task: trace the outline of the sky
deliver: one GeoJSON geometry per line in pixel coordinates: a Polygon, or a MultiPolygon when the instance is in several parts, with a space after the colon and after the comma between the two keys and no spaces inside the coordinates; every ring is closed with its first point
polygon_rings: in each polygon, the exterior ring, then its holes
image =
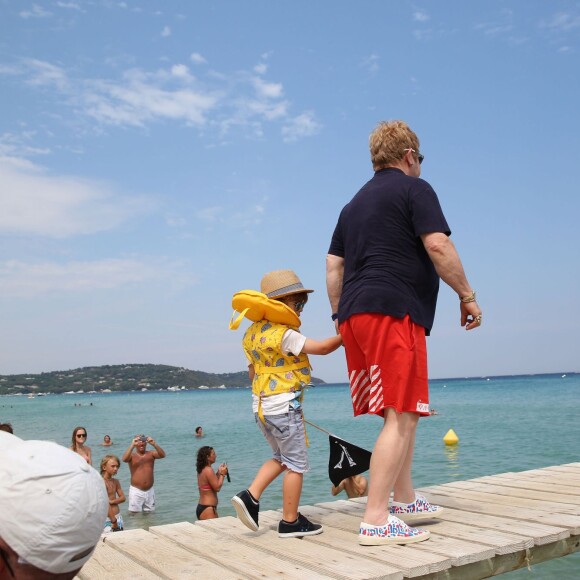
{"type": "MultiPolygon", "coordinates": [[[[187,0],[0,0],[0,374],[36,373],[89,366],[137,363],[167,364],[215,373],[243,371],[242,330],[230,331],[231,297],[238,289],[258,289],[264,272],[292,268],[314,292],[302,315],[302,333],[319,340],[335,333],[325,288],[325,257],[340,210],[373,174],[368,149],[368,135],[381,120],[403,119],[417,132],[425,158],[421,174],[436,190],[468,277],[483,311],[483,327],[470,333],[461,328],[457,295],[442,283],[434,327],[428,340],[430,377],[435,378],[580,371],[579,189],[576,170],[580,165],[580,2],[560,0],[418,1],[396,0],[191,1],[187,0]]],[[[330,382],[347,382],[343,350],[312,359],[313,375],[330,382]]]]}

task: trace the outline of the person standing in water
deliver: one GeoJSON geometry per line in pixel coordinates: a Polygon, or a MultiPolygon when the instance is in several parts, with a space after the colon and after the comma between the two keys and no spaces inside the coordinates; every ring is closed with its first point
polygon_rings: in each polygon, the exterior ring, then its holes
{"type": "Polygon", "coordinates": [[[122,461],[128,463],[131,475],[131,482],[129,490],[129,500],[128,511],[133,513],[144,512],[154,512],[156,507],[155,501],[154,482],[154,466],[155,460],[164,458],[166,455],[163,449],[150,437],[143,435],[136,435],[122,457],[122,461]],[[145,449],[149,443],[154,449],[154,451],[149,451],[145,449]]]}

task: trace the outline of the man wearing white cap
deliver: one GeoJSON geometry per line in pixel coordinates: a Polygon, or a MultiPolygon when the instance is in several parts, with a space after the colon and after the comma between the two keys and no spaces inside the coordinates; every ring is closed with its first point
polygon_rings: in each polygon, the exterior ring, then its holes
{"type": "Polygon", "coordinates": [[[55,443],[46,441],[25,441],[5,432],[0,432],[0,578],[62,580],[72,579],[90,558],[103,529],[103,524],[107,516],[108,499],[104,483],[99,474],[78,455],[55,443]]]}

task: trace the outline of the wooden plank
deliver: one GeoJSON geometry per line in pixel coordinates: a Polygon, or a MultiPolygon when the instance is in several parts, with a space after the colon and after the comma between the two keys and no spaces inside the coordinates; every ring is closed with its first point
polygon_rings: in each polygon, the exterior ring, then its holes
{"type": "MultiPolygon", "coordinates": [[[[277,532],[267,527],[262,527],[256,532],[250,532],[237,518],[229,517],[197,522],[196,525],[205,526],[213,532],[221,535],[225,534],[234,538],[243,543],[253,545],[268,553],[286,560],[290,560],[331,578],[351,579],[389,578],[385,571],[385,565],[370,560],[362,559],[350,553],[345,553],[330,547],[311,542],[314,537],[280,539],[277,532]]],[[[269,512],[261,512],[260,519],[266,516],[269,512]]],[[[275,512],[278,520],[280,515],[275,512]]]]}
{"type": "Polygon", "coordinates": [[[576,464],[564,464],[562,465],[550,466],[542,469],[549,471],[554,471],[568,474],[574,476],[580,477],[580,467],[576,464]]]}
{"type": "Polygon", "coordinates": [[[498,495],[502,495],[548,502],[553,506],[553,503],[578,505],[580,499],[574,496],[558,493],[552,490],[551,485],[549,492],[545,491],[545,486],[543,490],[535,490],[523,487],[511,487],[492,482],[484,482],[464,481],[452,486],[454,488],[465,489],[498,495]]]}
{"type": "MultiPolygon", "coordinates": [[[[501,520],[504,524],[505,531],[500,531],[497,526],[490,526],[480,525],[478,518],[481,517],[467,512],[466,520],[458,524],[446,519],[447,512],[440,519],[431,521],[438,523],[432,529],[428,525],[424,527],[439,534],[454,537],[458,537],[494,547],[497,554],[529,548],[534,545],[533,539],[528,535],[522,535],[511,533],[511,520],[501,520]]],[[[305,515],[311,515],[321,522],[337,528],[349,530],[358,525],[359,519],[358,517],[309,506],[300,508],[305,515]]],[[[455,511],[458,515],[465,512],[455,511]]],[[[422,544],[417,544],[417,548],[421,548],[422,544]]],[[[422,556],[424,551],[418,551],[422,556]]],[[[409,548],[414,546],[409,544],[409,548]]]]}
{"type": "Polygon", "coordinates": [[[490,501],[490,494],[460,490],[456,490],[452,492],[448,489],[443,489],[443,493],[439,494],[437,486],[428,489],[431,498],[435,503],[444,507],[449,507],[481,514],[486,514],[526,521],[541,523],[552,529],[544,537],[535,539],[535,544],[544,544],[553,542],[559,539],[563,539],[572,533],[579,533],[574,530],[580,529],[580,518],[563,514],[551,513],[544,515],[535,510],[509,505],[509,503],[498,503],[490,501]]]}
{"type": "Polygon", "coordinates": [[[480,483],[486,483],[503,486],[541,491],[549,490],[557,494],[562,494],[570,496],[576,496],[576,501],[580,501],[580,486],[559,484],[554,482],[554,478],[548,477],[518,477],[519,474],[504,474],[493,476],[486,476],[468,481],[480,483]]]}
{"type": "Polygon", "coordinates": [[[365,511],[366,498],[336,501],[300,507],[304,514],[326,526],[322,534],[301,539],[282,539],[276,534],[280,513],[273,511],[260,513],[261,529],[255,533],[248,530],[235,518],[228,517],[192,524],[187,522],[152,527],[150,531],[132,530],[109,535],[97,547],[93,556],[77,576],[78,580],[114,578],[176,579],[196,577],[213,579],[282,577],[293,580],[330,578],[339,580],[384,578],[400,580],[404,577],[434,580],[475,580],[510,571],[526,565],[562,556],[580,550],[580,462],[571,464],[478,478],[435,486],[422,490],[429,500],[447,508],[441,518],[417,522],[417,526],[431,530],[431,538],[425,542],[402,546],[359,546],[357,536],[358,528],[365,511]]]}
{"type": "Polygon", "coordinates": [[[160,576],[142,566],[137,562],[113,548],[105,541],[99,541],[91,558],[83,567],[76,577],[82,580],[109,580],[112,578],[129,578],[137,580],[158,580],[160,576]]]}
{"type": "Polygon", "coordinates": [[[533,565],[556,558],[568,555],[579,550],[580,542],[577,538],[570,538],[542,546],[535,546],[529,550],[498,556],[490,560],[451,569],[441,573],[424,576],[421,580],[478,580],[502,574],[533,565]]]}
{"type": "Polygon", "coordinates": [[[558,465],[553,467],[543,468],[534,470],[530,470],[523,473],[529,474],[533,476],[543,476],[548,475],[556,477],[564,477],[570,481],[577,482],[580,480],[580,474],[576,471],[562,470],[558,465]]]}
{"type": "Polygon", "coordinates": [[[322,579],[328,577],[317,573],[309,568],[301,566],[296,562],[284,560],[251,546],[241,543],[230,537],[224,535],[217,542],[215,533],[204,527],[187,522],[150,527],[149,532],[163,537],[192,552],[250,578],[265,578],[272,577],[302,580],[306,578],[314,580],[322,579]]]}
{"type": "Polygon", "coordinates": [[[467,525],[479,526],[489,530],[493,533],[502,533],[511,535],[523,541],[523,549],[530,547],[530,545],[540,545],[543,543],[550,543],[554,535],[554,531],[560,529],[536,523],[491,515],[471,512],[460,509],[454,509],[446,506],[445,511],[442,517],[445,521],[467,525]]]}
{"type": "Polygon", "coordinates": [[[477,499],[483,503],[507,506],[511,508],[524,508],[529,510],[533,514],[565,514],[577,516],[580,515],[580,505],[565,504],[558,502],[550,502],[514,496],[508,496],[498,494],[474,490],[470,489],[469,482],[458,482],[462,485],[455,485],[447,484],[443,486],[436,486],[429,488],[429,494],[438,493],[449,495],[457,495],[463,497],[468,496],[473,499],[477,499]]]}
{"type": "Polygon", "coordinates": [[[171,542],[159,536],[142,529],[137,529],[110,534],[106,542],[113,548],[119,551],[145,566],[159,577],[172,580],[181,579],[199,578],[220,580],[225,579],[235,579],[246,578],[242,575],[232,572],[224,567],[217,565],[213,562],[190,552],[171,542]]]}
{"type": "MultiPolygon", "coordinates": [[[[382,563],[383,569],[388,570],[392,567],[399,570],[406,577],[419,577],[428,573],[445,570],[451,567],[451,558],[420,549],[424,543],[404,546],[362,546],[358,544],[358,531],[360,520],[354,517],[310,506],[301,506],[300,511],[305,515],[324,525],[326,530],[321,534],[308,539],[314,543],[325,545],[345,553],[349,553],[365,559],[372,559],[382,563]]],[[[267,516],[263,518],[265,524],[273,525],[275,521],[267,516]]]]}
{"type": "MultiPolygon", "coordinates": [[[[493,548],[479,544],[466,542],[460,539],[441,536],[437,534],[437,523],[429,528],[432,534],[430,540],[418,544],[405,546],[405,548],[413,548],[417,550],[427,551],[444,556],[449,562],[453,566],[461,565],[490,558],[496,553],[493,548]]],[[[347,538],[348,544],[341,549],[350,549],[357,553],[363,554],[368,551],[366,546],[359,546],[356,532],[351,532],[347,538]]],[[[325,539],[323,533],[319,536],[315,536],[310,539],[314,542],[319,542],[325,544],[330,541],[328,534],[325,539]]],[[[329,544],[336,547],[336,541],[329,544]]],[[[279,519],[279,514],[275,513],[275,518],[279,519]]],[[[306,507],[302,508],[300,510],[306,512],[306,507]]],[[[273,520],[266,520],[266,523],[273,522],[273,520]]],[[[391,548],[383,546],[382,549],[391,548]]],[[[422,526],[426,529],[429,526],[422,526]]]]}

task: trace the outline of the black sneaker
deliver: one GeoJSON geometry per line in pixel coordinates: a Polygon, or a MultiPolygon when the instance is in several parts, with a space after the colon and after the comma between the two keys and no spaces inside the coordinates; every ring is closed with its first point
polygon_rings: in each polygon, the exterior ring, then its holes
{"type": "Polygon", "coordinates": [[[299,513],[296,521],[291,523],[281,520],[278,527],[278,533],[279,537],[284,538],[299,537],[315,535],[319,534],[323,532],[323,528],[321,524],[316,524],[311,522],[305,517],[299,513]]]}
{"type": "Polygon", "coordinates": [[[259,527],[258,523],[259,505],[259,501],[255,500],[248,490],[244,490],[232,498],[231,502],[236,512],[237,516],[245,526],[253,531],[257,531],[259,527]]]}

